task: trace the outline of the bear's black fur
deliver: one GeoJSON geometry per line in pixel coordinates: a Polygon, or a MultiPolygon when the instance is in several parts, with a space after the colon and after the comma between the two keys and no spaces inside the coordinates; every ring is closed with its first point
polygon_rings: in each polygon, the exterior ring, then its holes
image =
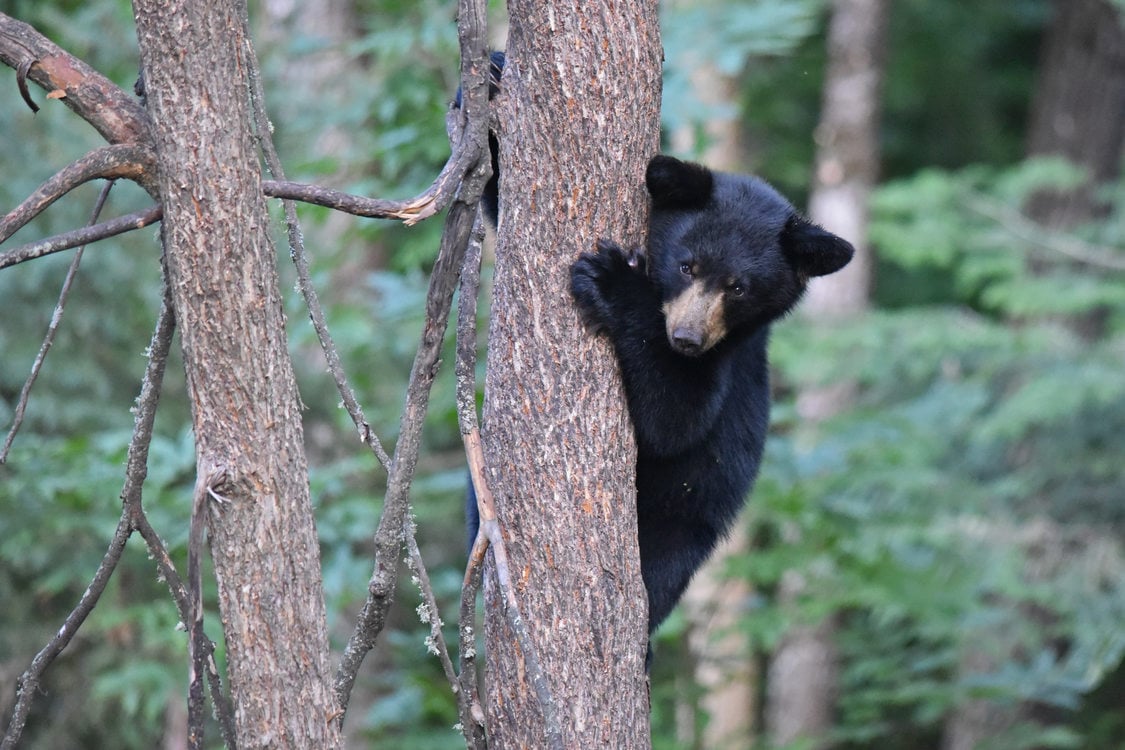
{"type": "MultiPolygon", "coordinates": [[[[647,165],[646,184],[652,202],[647,247],[628,251],[607,240],[600,241],[595,252],[582,254],[571,267],[571,293],[587,326],[610,337],[619,364],[638,449],[636,472],[638,534],[642,573],[649,599],[649,634],[667,617],[693,576],[734,522],[756,478],[769,422],[770,399],[767,348],[770,324],[790,311],[802,296],[809,278],[835,272],[850,262],[853,246],[802,218],[772,187],[756,177],[727,174],[658,154],[647,165]]],[[[468,505],[470,543],[478,523],[471,491],[468,505]]],[[[496,223],[496,192],[485,199],[486,214],[496,223]]],[[[503,67],[503,57],[493,57],[494,74],[503,67]]]]}
{"type": "Polygon", "coordinates": [[[667,617],[692,577],[733,523],[756,477],[769,422],[770,401],[767,350],[770,323],[786,314],[800,299],[809,277],[831,273],[845,266],[854,252],[850,244],[801,218],[787,201],[763,181],[753,177],[716,173],[704,167],[659,155],[650,160],[645,179],[652,202],[647,248],[627,251],[603,239],[594,253],[583,254],[571,268],[571,292],[588,326],[609,336],[618,359],[637,442],[637,504],[641,566],[649,598],[649,633],[667,617]]]}

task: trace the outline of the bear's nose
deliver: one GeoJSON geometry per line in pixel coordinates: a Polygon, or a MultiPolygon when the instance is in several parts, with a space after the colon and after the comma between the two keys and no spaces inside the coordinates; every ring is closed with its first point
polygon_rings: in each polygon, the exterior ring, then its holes
{"type": "Polygon", "coordinates": [[[673,331],[672,338],[672,346],[680,353],[690,356],[698,355],[702,351],[703,339],[702,334],[698,331],[690,328],[682,327],[678,327],[673,331]]]}

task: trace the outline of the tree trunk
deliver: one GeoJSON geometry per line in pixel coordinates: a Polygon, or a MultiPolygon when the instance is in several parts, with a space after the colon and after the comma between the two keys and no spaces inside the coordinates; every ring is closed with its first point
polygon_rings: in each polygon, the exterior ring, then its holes
{"type": "Polygon", "coordinates": [[[700,570],[685,593],[683,605],[690,625],[688,645],[692,652],[696,687],[703,692],[698,704],[707,717],[706,725],[695,735],[696,745],[711,750],[746,750],[754,746],[755,718],[758,714],[758,671],[749,640],[738,624],[738,618],[754,591],[744,578],[728,575],[725,570],[731,558],[748,554],[749,544],[744,524],[737,524],[728,539],[721,543],[711,558],[700,570]]]}
{"type": "MultiPolygon", "coordinates": [[[[635,505],[635,446],[610,345],[582,328],[569,297],[569,266],[580,252],[593,250],[596,239],[605,236],[636,245],[643,241],[647,221],[643,174],[648,158],[658,150],[661,55],[656,2],[647,0],[614,3],[546,3],[518,0],[509,4],[511,29],[500,106],[501,209],[490,333],[483,436],[488,470],[508,548],[516,594],[547,679],[564,748],[648,748],[648,708],[645,676],[646,598],[639,571],[635,505]]],[[[494,586],[486,586],[487,722],[491,748],[545,747],[544,717],[529,684],[526,664],[505,621],[494,586]]]]}
{"type": "Polygon", "coordinates": [[[1027,210],[1038,219],[1063,227],[1095,217],[1098,208],[1093,189],[1119,175],[1125,138],[1125,30],[1120,10],[1106,0],[1056,0],[1054,18],[1046,34],[1031,113],[1028,146],[1029,155],[1063,155],[1089,172],[1089,183],[1081,189],[1065,193],[1046,191],[1033,198],[1027,210]]]}
{"type": "MultiPolygon", "coordinates": [[[[810,218],[851,241],[857,253],[843,271],[813,280],[804,304],[804,314],[819,325],[831,325],[859,315],[867,308],[874,262],[867,241],[868,201],[878,173],[878,134],[887,16],[887,0],[835,0],[828,33],[828,59],[821,118],[815,137],[818,145],[814,181],[809,208],[810,218]]],[[[770,666],[767,718],[773,740],[780,744],[811,737],[822,747],[833,722],[837,682],[837,658],[834,643],[834,621],[831,617],[817,626],[795,626],[786,636],[770,666]]],[[[805,390],[798,396],[797,408],[807,430],[815,431],[817,423],[845,410],[853,399],[854,384],[842,383],[805,390]]],[[[795,597],[804,584],[799,571],[789,571],[781,586],[782,597],[795,597]]]]}
{"type": "Polygon", "coordinates": [[[259,160],[254,148],[248,100],[245,4],[240,0],[214,0],[206,4],[161,0],[135,0],[134,7],[159,170],[165,256],[186,367],[200,477],[222,476],[205,517],[209,525],[239,747],[333,747],[339,744],[330,685],[328,650],[317,541],[309,496],[299,400],[288,354],[270,223],[260,186],[259,160]]]}

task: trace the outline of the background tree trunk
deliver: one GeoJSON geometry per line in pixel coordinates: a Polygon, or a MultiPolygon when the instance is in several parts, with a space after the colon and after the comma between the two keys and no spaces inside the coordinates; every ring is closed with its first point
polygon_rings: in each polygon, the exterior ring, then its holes
{"type": "Polygon", "coordinates": [[[1046,191],[1032,199],[1029,211],[1039,220],[1065,226],[1093,218],[1098,208],[1092,188],[1115,178],[1120,172],[1125,131],[1125,34],[1120,11],[1106,0],[1056,0],[1054,17],[1046,33],[1029,123],[1028,150],[1030,155],[1062,155],[1088,170],[1089,182],[1083,189],[1068,192],[1046,191]]]}
{"type": "MultiPolygon", "coordinates": [[[[656,3],[651,0],[576,4],[519,1],[510,3],[510,32],[500,109],[501,210],[490,334],[483,435],[488,471],[506,538],[518,597],[552,693],[565,747],[649,747],[645,654],[646,606],[636,542],[634,441],[609,343],[582,328],[569,297],[569,266],[580,252],[593,250],[596,239],[603,236],[634,245],[643,242],[646,223],[644,172],[648,158],[658,150],[661,53],[656,3]]],[[[544,726],[519,650],[505,623],[495,591],[486,589],[488,728],[492,748],[544,747],[544,726]]]]}
{"type": "MultiPolygon", "coordinates": [[[[868,202],[878,174],[878,133],[888,0],[835,0],[828,32],[828,59],[820,124],[816,130],[817,152],[813,189],[809,203],[810,218],[854,243],[856,256],[841,272],[812,280],[803,308],[804,315],[821,325],[833,325],[862,314],[867,308],[872,279],[873,259],[867,242],[868,202]]],[[[786,635],[769,668],[767,721],[774,741],[780,744],[803,738],[819,738],[819,747],[833,724],[837,682],[837,658],[834,642],[834,623],[831,618],[815,626],[796,626],[786,635]]],[[[846,409],[853,398],[854,384],[842,383],[803,391],[798,397],[797,407],[804,429],[815,431],[817,423],[846,409]]],[[[804,585],[800,571],[789,571],[781,583],[781,597],[795,597],[804,585]]]]}
{"type": "Polygon", "coordinates": [[[203,512],[208,523],[227,652],[239,747],[333,747],[339,744],[329,680],[328,649],[317,540],[310,503],[299,400],[289,358],[276,267],[248,103],[244,3],[239,0],[216,0],[207,4],[136,0],[134,7],[160,174],[165,255],[186,368],[200,478],[222,469],[226,476],[216,490],[226,501],[203,512]]]}

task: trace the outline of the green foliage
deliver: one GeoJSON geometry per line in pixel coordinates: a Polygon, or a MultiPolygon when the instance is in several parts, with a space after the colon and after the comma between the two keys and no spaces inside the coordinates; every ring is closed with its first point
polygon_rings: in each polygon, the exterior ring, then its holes
{"type": "Polygon", "coordinates": [[[1080,184],[1083,175],[1061,160],[1031,160],[1009,171],[973,167],[950,173],[927,169],[911,179],[890,183],[880,190],[873,204],[874,218],[869,233],[883,264],[897,266],[900,280],[904,272],[913,277],[878,295],[890,305],[910,305],[900,289],[926,288],[928,279],[938,278],[942,286],[952,286],[957,300],[991,314],[1019,318],[1049,315],[1075,316],[1104,310],[1112,316],[1111,325],[1120,325],[1120,311],[1125,309],[1125,277],[1120,273],[1090,273],[1108,263],[1110,270],[1125,268],[1125,251],[1091,248],[1120,222],[1102,221],[1066,234],[1038,227],[1020,211],[1033,195],[1050,188],[1065,190],[1080,184]]]}
{"type": "MultiPolygon", "coordinates": [[[[951,3],[940,0],[902,0],[893,4],[888,30],[880,140],[880,160],[883,173],[892,178],[913,175],[921,166],[952,168],[976,163],[1009,164],[1022,156],[1025,142],[1023,136],[1039,47],[1038,38],[1051,8],[1047,0],[1030,0],[985,4],[951,3]]],[[[822,14],[816,32],[796,40],[791,52],[777,57],[753,56],[737,79],[741,89],[740,106],[751,168],[773,183],[799,205],[804,201],[809,185],[822,92],[825,57],[822,14]]],[[[668,67],[673,70],[677,60],[670,55],[668,67]]]]}
{"type": "Polygon", "coordinates": [[[663,39],[667,56],[662,107],[662,122],[670,131],[685,127],[697,127],[713,119],[733,117],[734,113],[720,105],[701,102],[697,94],[700,75],[736,78],[744,73],[750,59],[773,58],[784,56],[813,33],[825,4],[823,0],[759,0],[734,4],[705,0],[700,2],[665,5],[662,12],[663,39]]]}
{"type": "MultiPolygon", "coordinates": [[[[951,296],[942,307],[919,306],[899,289],[890,295],[896,305],[847,324],[825,327],[788,323],[774,336],[774,360],[786,388],[810,388],[844,380],[856,386],[855,406],[811,429],[783,401],[749,514],[756,549],[735,571],[751,580],[760,594],[744,624],[753,644],[767,654],[778,643],[779,623],[839,617],[838,641],[843,665],[837,738],[846,747],[935,747],[949,712],[968,700],[986,700],[998,708],[1019,701],[1069,714],[1121,663],[1125,644],[1118,625],[1125,613],[1125,559],[1120,542],[1125,422],[1125,380],[1120,377],[1125,343],[1119,315],[1125,304],[1125,273],[1087,267],[1050,250],[1064,235],[1022,236],[1005,223],[1029,194],[1070,174],[1055,164],[1031,163],[1004,170],[976,168],[950,173],[928,171],[878,191],[871,232],[884,263],[895,264],[920,286],[932,274],[948,278],[951,296]],[[806,583],[797,602],[784,608],[773,600],[782,572],[800,570],[806,583]],[[1100,337],[1075,337],[1067,322],[1108,308],[1100,337]],[[981,201],[1004,209],[982,214],[981,201]]],[[[1022,722],[1004,736],[1002,747],[1083,747],[1086,724],[1061,722],[1046,727],[1022,722]]],[[[1099,228],[1083,227],[1074,234],[1094,237],[1099,228]]]]}

